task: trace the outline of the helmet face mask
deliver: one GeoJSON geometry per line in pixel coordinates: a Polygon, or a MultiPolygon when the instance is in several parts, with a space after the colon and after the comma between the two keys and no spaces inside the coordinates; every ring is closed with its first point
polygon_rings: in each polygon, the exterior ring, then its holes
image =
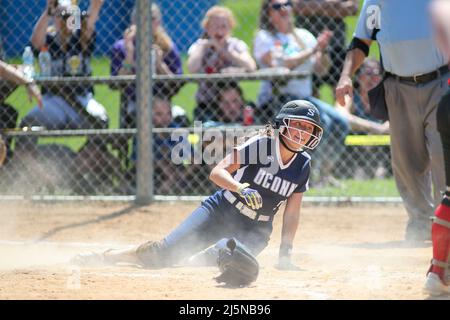
{"type": "MultiPolygon", "coordinates": [[[[284,104],[274,119],[275,125],[276,128],[280,129],[279,134],[283,138],[292,142],[299,146],[296,148],[291,150],[292,146],[287,148],[294,152],[299,152],[306,148],[312,150],[316,148],[320,142],[323,134],[319,111],[313,103],[305,100],[293,100],[284,104]],[[304,125],[296,123],[294,127],[292,121],[301,121],[304,125]],[[311,127],[313,128],[311,133],[311,127]]],[[[285,142],[282,138],[281,140],[285,145],[285,142]]]]}
{"type": "Polygon", "coordinates": [[[305,148],[312,150],[316,148],[320,142],[322,137],[323,132],[322,128],[312,121],[305,119],[293,118],[289,117],[285,117],[279,127],[280,131],[279,134],[288,140],[294,143],[299,146],[297,151],[301,151],[305,148]],[[300,121],[307,124],[311,125],[313,128],[312,132],[307,131],[302,128],[295,127],[291,126],[291,121],[300,121]]]}

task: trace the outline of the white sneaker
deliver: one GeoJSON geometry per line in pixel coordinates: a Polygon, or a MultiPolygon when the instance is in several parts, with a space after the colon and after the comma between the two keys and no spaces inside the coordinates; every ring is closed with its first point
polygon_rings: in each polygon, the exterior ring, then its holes
{"type": "Polygon", "coordinates": [[[431,273],[428,273],[424,288],[423,287],[423,292],[431,296],[437,296],[445,294],[450,294],[450,286],[444,284],[436,273],[429,272],[431,273]]]}

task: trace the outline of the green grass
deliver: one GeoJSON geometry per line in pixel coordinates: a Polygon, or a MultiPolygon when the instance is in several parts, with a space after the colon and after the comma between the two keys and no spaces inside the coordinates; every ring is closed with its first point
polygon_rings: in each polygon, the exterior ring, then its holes
{"type": "MultiPolygon", "coordinates": [[[[312,188],[307,194],[313,196],[340,196],[344,195],[361,196],[399,196],[392,178],[383,180],[368,180],[364,181],[354,180],[345,180],[342,188],[325,188],[318,190],[312,188]]],[[[230,0],[224,0],[219,2],[229,8],[236,14],[237,26],[234,31],[234,36],[243,40],[251,47],[258,23],[261,0],[248,0],[244,1],[230,0]]],[[[103,85],[95,85],[95,98],[106,107],[110,118],[110,128],[117,128],[119,124],[119,93],[103,85]]],[[[186,84],[174,98],[172,103],[182,106],[191,115],[195,105],[195,95],[197,88],[197,84],[186,84]]],[[[19,111],[19,120],[35,105],[29,102],[25,90],[21,87],[6,100],[19,111]]],[[[93,75],[110,75],[109,57],[94,57],[92,61],[93,75]]],[[[52,138],[40,139],[40,143],[62,143],[76,150],[84,143],[84,138],[77,137],[73,138],[52,138]]],[[[253,81],[243,81],[241,85],[245,93],[246,99],[255,101],[258,93],[260,83],[253,81]]],[[[324,86],[320,90],[321,98],[330,104],[334,104],[332,88],[324,86]]],[[[350,17],[346,19],[347,25],[347,39],[350,41],[358,17],[350,17]]],[[[378,46],[374,45],[370,53],[372,57],[379,58],[378,46]]],[[[183,58],[184,71],[186,72],[186,54],[183,58]]],[[[20,59],[11,59],[11,63],[20,63],[20,59]]]]}
{"type": "Polygon", "coordinates": [[[365,180],[356,180],[350,179],[346,180],[342,180],[342,187],[339,188],[335,187],[327,187],[318,189],[312,188],[307,192],[307,196],[343,196],[366,197],[383,197],[387,196],[392,197],[399,196],[395,183],[393,178],[378,180],[380,179],[365,180]]]}

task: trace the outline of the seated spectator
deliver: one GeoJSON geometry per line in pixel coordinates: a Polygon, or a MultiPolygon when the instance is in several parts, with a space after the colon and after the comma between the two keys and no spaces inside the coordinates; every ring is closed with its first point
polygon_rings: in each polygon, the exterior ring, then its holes
{"type": "Polygon", "coordinates": [[[217,120],[205,123],[205,126],[224,125],[243,125],[243,121],[244,109],[247,105],[254,109],[253,103],[246,103],[244,98],[242,89],[236,82],[232,81],[233,82],[228,82],[218,83],[219,92],[218,101],[217,120]]]}
{"type": "MultiPolygon", "coordinates": [[[[189,55],[187,64],[189,72],[207,74],[216,73],[253,71],[257,68],[255,62],[251,56],[248,47],[243,41],[231,36],[232,31],[235,25],[235,20],[231,11],[227,8],[219,6],[214,6],[208,10],[202,23],[205,32],[202,38],[198,39],[188,50],[189,55]]],[[[218,93],[217,83],[205,81],[199,83],[199,88],[196,95],[197,106],[194,112],[194,119],[203,121],[214,120],[218,105],[217,99],[218,93]]]]}
{"type": "MultiPolygon", "coordinates": [[[[155,53],[155,68],[156,74],[182,74],[182,62],[177,48],[161,24],[162,19],[159,7],[154,2],[151,7],[153,39],[153,49],[155,53]]],[[[113,46],[111,53],[111,75],[131,75],[136,74],[136,36],[137,32],[136,19],[136,8],[133,9],[131,25],[125,30],[123,38],[117,41],[113,46]]],[[[126,87],[121,91],[125,96],[126,103],[124,116],[121,120],[121,127],[136,127],[136,88],[134,84],[126,87]]],[[[176,94],[181,86],[176,84],[166,82],[153,85],[153,95],[164,96],[170,100],[172,96],[176,94]]]]}
{"type": "MultiPolygon", "coordinates": [[[[80,29],[73,31],[69,29],[67,23],[67,7],[70,3],[52,7],[53,1],[48,0],[46,8],[35,25],[31,39],[31,43],[34,49],[39,51],[46,46],[51,56],[51,75],[60,77],[73,76],[90,76],[92,73],[90,61],[94,49],[96,32],[95,25],[104,0],[92,0],[88,13],[82,12],[80,29]],[[48,26],[52,16],[54,21],[54,25],[48,26]]],[[[20,127],[41,126],[51,130],[56,129],[108,128],[108,118],[105,108],[94,99],[93,87],[89,85],[72,83],[67,85],[57,86],[42,86],[42,94],[43,109],[36,107],[26,114],[21,122],[20,127]]],[[[19,143],[24,139],[18,139],[17,150],[30,147],[30,140],[26,139],[27,143],[19,143]]]]}
{"type": "MultiPolygon", "coordinates": [[[[175,165],[171,158],[172,149],[181,141],[176,141],[172,140],[171,132],[159,132],[153,134],[153,148],[154,170],[155,193],[160,194],[177,194],[181,192],[181,186],[186,180],[183,175],[186,169],[181,165],[175,165]]],[[[152,117],[153,128],[180,128],[180,122],[173,117],[174,112],[180,107],[172,106],[170,101],[165,97],[155,96],[153,102],[153,110],[152,117]]],[[[138,156],[137,151],[137,139],[133,139],[133,149],[131,158],[135,164],[138,156]]],[[[132,180],[135,179],[134,165],[132,171],[132,180]]],[[[182,143],[188,143],[187,137],[182,143]]]]}
{"type": "MultiPolygon", "coordinates": [[[[366,58],[363,64],[356,74],[355,85],[355,93],[352,100],[349,99],[345,107],[346,112],[353,134],[363,135],[368,134],[389,134],[389,121],[383,122],[377,119],[370,114],[370,107],[368,95],[368,91],[376,86],[382,80],[382,71],[380,63],[376,60],[371,58],[366,58]]],[[[346,156],[350,158],[344,161],[349,164],[349,169],[353,173],[353,177],[358,179],[373,178],[382,178],[392,174],[392,170],[390,162],[390,146],[354,146],[347,149],[346,156]]]]}
{"type": "Polygon", "coordinates": [[[282,84],[269,81],[263,81],[258,97],[257,110],[261,114],[260,122],[266,122],[270,120],[280,106],[287,101],[297,99],[304,99],[313,103],[319,110],[324,131],[324,141],[318,149],[319,156],[316,157],[316,163],[320,169],[313,170],[313,177],[320,177],[333,181],[331,174],[334,164],[341,156],[345,149],[344,141],[349,131],[349,123],[345,116],[332,106],[312,96],[312,74],[315,73],[321,75],[327,73],[330,65],[330,60],[326,52],[332,34],[329,30],[322,32],[317,39],[307,30],[295,28],[293,22],[291,2],[284,0],[264,0],[260,16],[260,28],[254,40],[254,56],[260,68],[282,67],[291,70],[307,72],[311,75],[303,79],[294,79],[282,84]],[[274,51],[282,49],[279,54],[274,51]]]}
{"type": "MultiPolygon", "coordinates": [[[[57,77],[92,76],[91,57],[94,51],[96,35],[95,26],[104,0],[91,0],[88,12],[82,11],[80,17],[80,29],[73,29],[69,20],[71,1],[56,1],[48,0],[46,8],[36,23],[31,38],[31,44],[37,52],[46,47],[51,57],[51,75],[57,77]]],[[[78,129],[107,129],[109,121],[105,107],[95,100],[93,86],[84,84],[67,83],[59,85],[42,85],[42,95],[43,108],[34,107],[21,121],[20,126],[25,127],[39,126],[51,130],[78,129]]],[[[98,135],[89,135],[86,143],[77,151],[75,162],[78,166],[72,170],[72,176],[78,186],[87,192],[95,189],[90,188],[120,172],[120,168],[115,158],[108,150],[106,136],[98,135]],[[80,180],[84,176],[90,178],[80,180]]],[[[37,145],[37,136],[25,136],[16,138],[15,151],[14,155],[17,159],[18,166],[24,166],[27,170],[22,170],[20,174],[32,176],[31,172],[37,161],[41,161],[37,156],[41,147],[37,145]]]]}
{"type": "MultiPolygon", "coordinates": [[[[366,58],[361,67],[356,74],[356,78],[355,85],[356,93],[353,98],[353,102],[351,99],[346,107],[351,113],[358,117],[377,123],[384,123],[371,115],[368,92],[378,84],[382,79],[382,68],[379,62],[372,58],[366,58]]],[[[389,133],[385,130],[378,133],[389,133]]],[[[384,129],[388,129],[388,122],[386,122],[387,127],[384,129]]],[[[369,127],[366,131],[372,131],[369,127]]],[[[354,130],[359,130],[356,128],[351,128],[354,130]]],[[[364,129],[360,130],[364,132],[364,129]]]]}

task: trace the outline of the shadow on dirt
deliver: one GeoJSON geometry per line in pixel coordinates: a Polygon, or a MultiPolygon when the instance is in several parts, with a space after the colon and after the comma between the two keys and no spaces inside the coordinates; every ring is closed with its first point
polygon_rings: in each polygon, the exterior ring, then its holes
{"type": "Polygon", "coordinates": [[[40,237],[33,242],[37,243],[43,241],[49,238],[62,231],[75,228],[81,227],[92,224],[99,223],[103,221],[110,220],[124,215],[136,213],[135,209],[140,208],[140,206],[132,204],[128,207],[118,211],[92,219],[84,221],[56,227],[50,230],[45,233],[40,237]]]}

